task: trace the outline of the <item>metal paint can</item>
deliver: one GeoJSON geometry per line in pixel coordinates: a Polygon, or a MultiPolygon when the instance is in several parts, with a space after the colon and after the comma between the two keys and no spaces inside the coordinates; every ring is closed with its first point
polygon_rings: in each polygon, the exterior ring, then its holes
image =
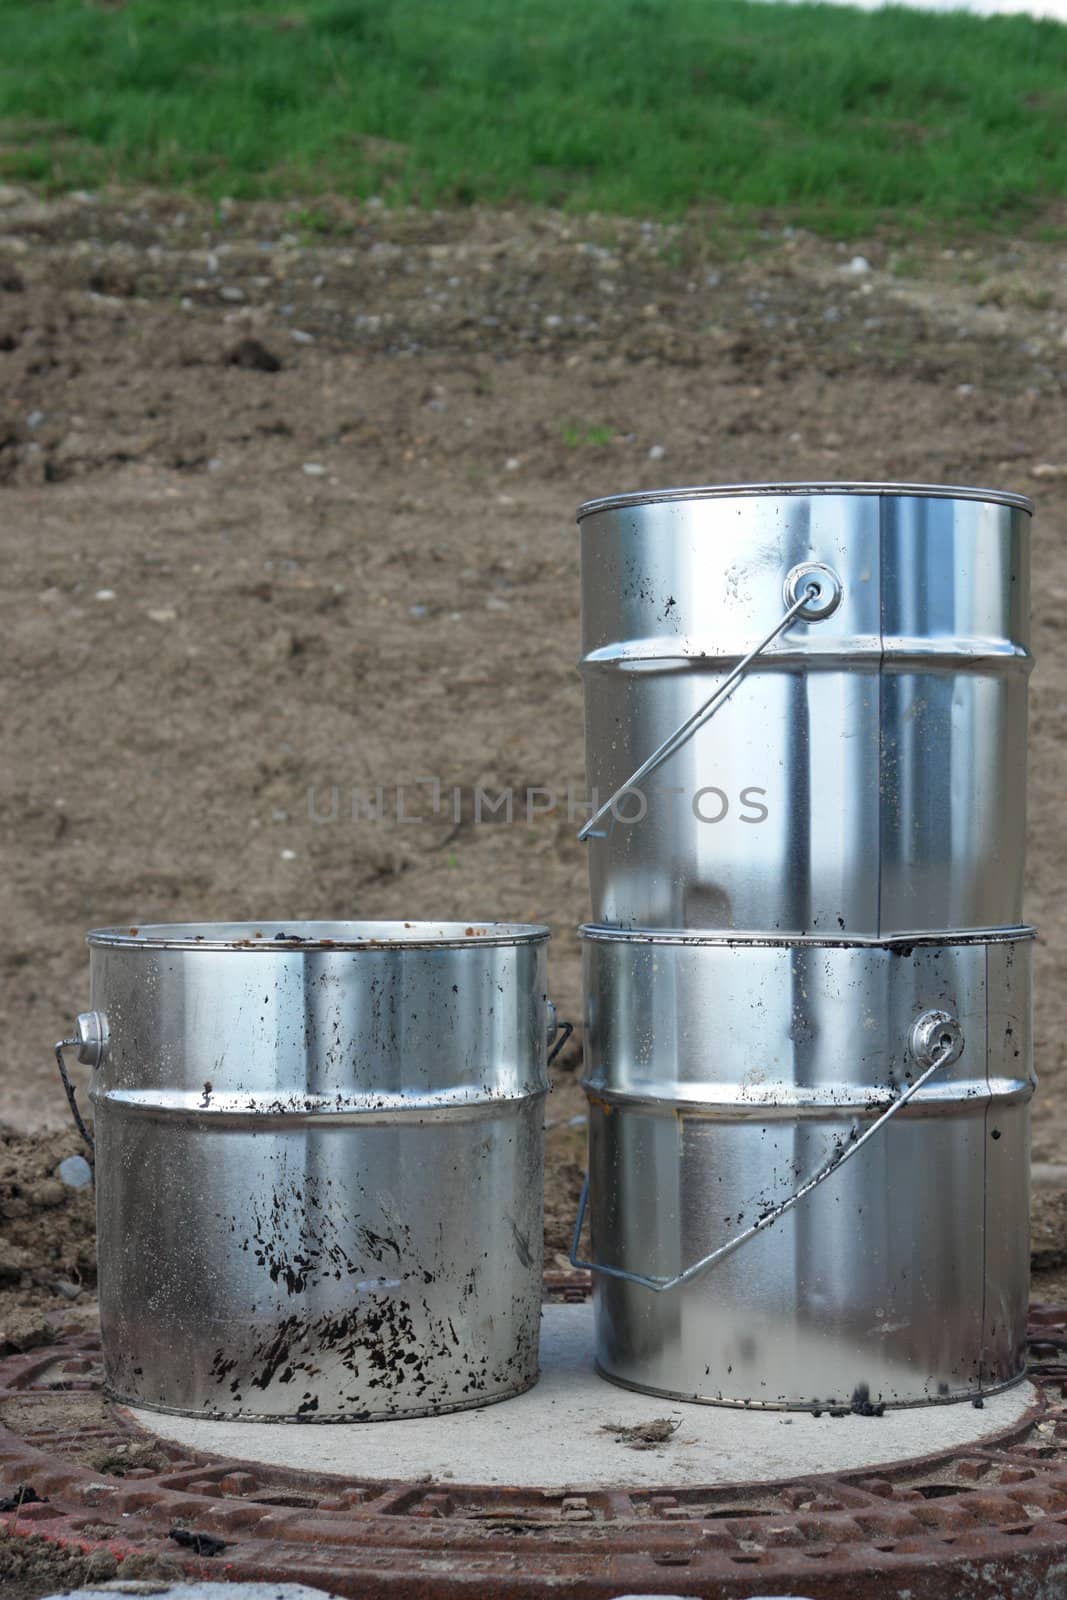
{"type": "Polygon", "coordinates": [[[676,1398],[742,1406],[859,1411],[979,1397],[1023,1375],[1028,1294],[1029,1136],[1031,1095],[1030,930],[1018,928],[980,939],[869,943],[769,939],[743,942],[697,934],[663,935],[585,928],[590,1155],[589,1202],[598,1368],[624,1386],[676,1398]]]}
{"type": "Polygon", "coordinates": [[[604,812],[588,829],[593,921],[620,926],[844,938],[995,928],[1020,923],[1025,823],[1027,676],[1029,668],[1028,501],[1019,496],[978,489],[847,483],[698,488],[616,496],[581,506],[582,668],[585,689],[587,782],[604,812]]]}
{"type": "Polygon", "coordinates": [[[542,1268],[543,1097],[547,1089],[546,1041],[555,1019],[546,997],[546,928],[511,924],[292,922],[155,926],[90,932],[92,1012],[81,1016],[74,1041],[93,1069],[100,1305],[107,1382],[112,1395],[134,1405],[207,1417],[352,1422],[433,1414],[495,1402],[525,1389],[536,1380],[542,1268]]]}

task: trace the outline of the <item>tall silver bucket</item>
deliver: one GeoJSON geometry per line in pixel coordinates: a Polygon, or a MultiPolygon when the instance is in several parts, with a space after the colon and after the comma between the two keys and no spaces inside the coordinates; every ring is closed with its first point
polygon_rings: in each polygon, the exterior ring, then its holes
{"type": "Polygon", "coordinates": [[[336,1421],[408,1417],[488,1404],[524,1390],[536,1379],[542,1267],[543,1103],[549,1021],[545,971],[547,929],[526,924],[299,923],[160,926],[91,932],[91,1005],[77,1028],[83,1057],[97,1058],[90,1093],[94,1110],[101,1320],[108,1387],[115,1396],[139,1406],[211,1417],[336,1421]]]}
{"type": "Polygon", "coordinates": [[[865,1410],[977,1397],[1023,1376],[1028,1291],[1029,1125],[1032,1092],[1029,929],[982,940],[873,945],[771,940],[742,943],[699,935],[626,934],[600,927],[585,929],[591,1238],[598,1367],[617,1383],[677,1398],[746,1406],[865,1410]]]}
{"type": "Polygon", "coordinates": [[[596,500],[580,508],[587,781],[604,810],[588,827],[593,921],[624,926],[862,938],[993,928],[1020,923],[1025,820],[1026,688],[1029,666],[1028,501],[1017,495],[917,485],[835,484],[685,489],[596,500]]]}

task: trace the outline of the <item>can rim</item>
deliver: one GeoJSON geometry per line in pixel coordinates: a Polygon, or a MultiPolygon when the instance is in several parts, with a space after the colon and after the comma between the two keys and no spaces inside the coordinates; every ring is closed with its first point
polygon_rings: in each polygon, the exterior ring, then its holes
{"type": "Polygon", "coordinates": [[[578,522],[598,512],[642,505],[724,498],[819,495],[843,495],[906,496],[922,498],[955,499],[1005,505],[1033,514],[1034,507],[1031,498],[1018,493],[978,487],[888,482],[842,481],[838,482],[790,482],[710,485],[646,490],[595,498],[581,504],[575,513],[578,522]]]}
{"type": "Polygon", "coordinates": [[[550,937],[550,928],[539,924],[485,922],[373,921],[336,921],[293,919],[287,921],[178,923],[92,929],[85,935],[88,946],[282,953],[370,952],[384,950],[466,949],[541,943],[550,937]]]}
{"type": "Polygon", "coordinates": [[[583,924],[578,930],[579,938],[591,942],[745,948],[756,946],[778,948],[808,947],[841,949],[892,950],[1029,941],[1037,937],[1034,925],[1023,924],[992,928],[892,934],[884,937],[858,935],[847,938],[807,934],[794,936],[755,934],[727,930],[716,932],[669,929],[626,928],[605,924],[583,924]]]}

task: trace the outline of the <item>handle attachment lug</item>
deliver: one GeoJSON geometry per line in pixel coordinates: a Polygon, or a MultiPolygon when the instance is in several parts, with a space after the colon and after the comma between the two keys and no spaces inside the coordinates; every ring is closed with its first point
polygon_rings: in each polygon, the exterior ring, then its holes
{"type": "Polygon", "coordinates": [[[803,601],[795,615],[799,620],[812,621],[821,620],[833,614],[840,604],[843,592],[841,581],[833,570],[821,563],[811,562],[797,565],[786,576],[783,592],[786,605],[792,607],[803,601]]]}
{"type": "Polygon", "coordinates": [[[96,1068],[100,1065],[106,1052],[108,1037],[108,1027],[106,1015],[98,1010],[91,1010],[79,1014],[75,1019],[74,1033],[77,1045],[77,1058],[80,1063],[96,1068]]]}
{"type": "Polygon", "coordinates": [[[929,1068],[937,1059],[939,1066],[949,1065],[959,1059],[964,1047],[964,1035],[958,1019],[946,1010],[932,1009],[923,1013],[913,1022],[909,1034],[909,1050],[920,1068],[929,1068]]]}

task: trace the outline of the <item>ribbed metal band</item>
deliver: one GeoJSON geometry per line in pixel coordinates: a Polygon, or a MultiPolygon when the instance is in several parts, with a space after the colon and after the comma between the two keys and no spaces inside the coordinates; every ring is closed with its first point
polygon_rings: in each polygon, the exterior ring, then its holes
{"type": "Polygon", "coordinates": [[[1033,940],[1037,934],[1034,926],[1024,925],[973,930],[929,931],[895,934],[891,938],[857,937],[846,939],[809,934],[792,936],[776,936],[738,931],[719,932],[634,928],[600,924],[584,924],[578,930],[579,938],[593,942],[709,947],[714,946],[746,948],[756,946],[780,948],[807,947],[901,951],[919,948],[1007,943],[1033,940]]]}
{"type": "Polygon", "coordinates": [[[396,922],[311,923],[298,921],[276,925],[267,921],[259,923],[152,924],[143,927],[94,929],[86,935],[86,943],[93,947],[107,947],[274,954],[427,950],[482,948],[540,943],[549,939],[550,929],[544,925],[483,922],[462,923],[396,922]],[[344,929],[366,928],[366,933],[328,933],[327,929],[344,929]],[[304,929],[310,931],[289,934],[286,929],[304,929]]]}
{"type": "Polygon", "coordinates": [[[654,504],[739,497],[814,496],[850,495],[888,497],[899,496],[974,501],[1008,506],[1032,515],[1034,503],[1024,495],[986,488],[908,483],[889,483],[845,481],[834,483],[768,483],[680,487],[635,492],[593,499],[580,505],[576,514],[577,521],[603,511],[654,504]]]}

